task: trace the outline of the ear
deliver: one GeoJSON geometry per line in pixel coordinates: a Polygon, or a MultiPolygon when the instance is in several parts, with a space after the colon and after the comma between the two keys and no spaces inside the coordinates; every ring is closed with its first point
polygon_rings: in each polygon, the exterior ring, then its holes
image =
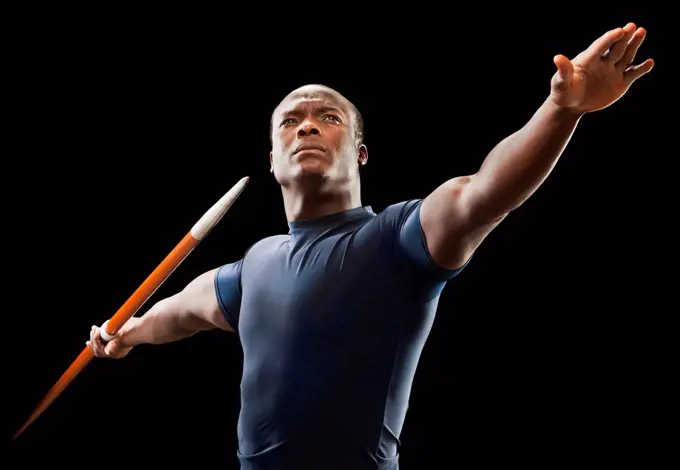
{"type": "Polygon", "coordinates": [[[367,148],[363,143],[359,148],[359,164],[363,166],[367,163],[368,159],[368,152],[367,148]]]}
{"type": "Polygon", "coordinates": [[[270,152],[269,156],[270,168],[270,172],[274,173],[273,172],[273,152],[270,152]]]}

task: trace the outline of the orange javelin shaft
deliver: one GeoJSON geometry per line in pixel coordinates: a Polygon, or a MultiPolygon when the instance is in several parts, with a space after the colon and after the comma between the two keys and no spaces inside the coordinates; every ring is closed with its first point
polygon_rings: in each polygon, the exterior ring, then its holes
{"type": "MultiPolygon", "coordinates": [[[[110,319],[105,325],[105,333],[111,336],[116,335],[119,330],[144,304],[182,262],[205,237],[220,220],[244,189],[249,180],[246,176],[241,180],[213,206],[201,218],[166,257],[110,319]]],[[[90,347],[86,346],[76,359],[40,402],[19,431],[15,434],[14,439],[24,432],[51,404],[78,375],[94,357],[94,353],[90,347]]]]}

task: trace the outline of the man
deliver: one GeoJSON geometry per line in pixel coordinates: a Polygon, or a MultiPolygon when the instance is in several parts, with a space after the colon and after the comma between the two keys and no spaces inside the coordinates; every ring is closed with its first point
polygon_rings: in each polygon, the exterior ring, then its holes
{"type": "Polygon", "coordinates": [[[259,240],[240,260],[201,274],[182,291],[155,304],[144,316],[131,319],[113,340],[104,345],[98,328],[93,326],[89,343],[98,357],[123,358],[135,345],[168,343],[214,327],[239,333],[244,355],[238,456],[243,469],[398,469],[399,442],[417,362],[431,326],[441,291],[446,283],[462,271],[486,236],[512,211],[522,204],[550,174],[582,115],[607,107],[622,96],[634,80],[652,70],[651,59],[633,67],[634,58],[646,32],[632,23],[608,32],[572,60],[558,54],[549,96],[524,127],[498,144],[488,155],[476,174],[450,179],[424,199],[393,204],[378,215],[361,205],[359,168],[368,161],[360,112],[333,89],[313,84],[291,92],[272,113],[270,168],[281,187],[290,233],[259,240]]]}

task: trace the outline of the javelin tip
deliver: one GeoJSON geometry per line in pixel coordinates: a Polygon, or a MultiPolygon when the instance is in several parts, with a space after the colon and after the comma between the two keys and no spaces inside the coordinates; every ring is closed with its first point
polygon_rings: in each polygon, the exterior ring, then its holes
{"type": "Polygon", "coordinates": [[[245,176],[238,182],[207,211],[191,229],[191,236],[200,242],[214,227],[218,223],[240,195],[245,188],[249,181],[249,177],[245,176]]]}

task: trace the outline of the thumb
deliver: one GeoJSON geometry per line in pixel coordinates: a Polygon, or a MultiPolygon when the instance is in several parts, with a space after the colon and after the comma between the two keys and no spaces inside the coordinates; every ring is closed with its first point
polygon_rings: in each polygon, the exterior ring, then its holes
{"type": "Polygon", "coordinates": [[[105,345],[105,354],[108,356],[114,356],[118,354],[121,350],[122,349],[119,341],[118,338],[116,338],[105,345]]]}
{"type": "Polygon", "coordinates": [[[574,70],[573,66],[571,62],[568,58],[563,55],[559,54],[554,57],[553,60],[558,69],[554,76],[553,81],[553,86],[559,90],[565,89],[570,83],[572,79],[574,70]]]}

